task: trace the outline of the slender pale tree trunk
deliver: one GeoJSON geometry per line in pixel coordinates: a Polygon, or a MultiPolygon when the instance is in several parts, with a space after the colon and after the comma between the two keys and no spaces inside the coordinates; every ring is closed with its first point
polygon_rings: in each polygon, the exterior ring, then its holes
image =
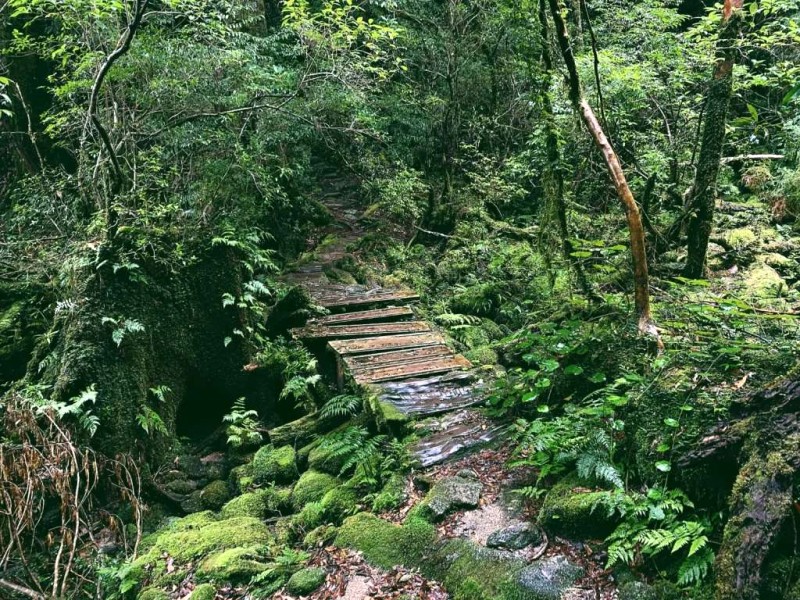
{"type": "Polygon", "coordinates": [[[732,91],[735,54],[734,41],[739,32],[741,20],[738,15],[743,5],[743,0],[725,0],[721,34],[717,45],[714,70],[707,94],[704,113],[705,117],[695,178],[690,197],[690,214],[687,232],[687,260],[684,273],[687,277],[700,278],[704,276],[707,250],[713,222],[717,179],[722,156],[727,117],[732,91]]]}
{"type": "Polygon", "coordinates": [[[548,0],[554,22],[559,45],[568,73],[569,96],[571,101],[603,157],[619,198],[622,203],[626,216],[629,233],[634,274],[635,306],[639,331],[656,339],[660,348],[661,342],[651,314],[649,290],[649,279],[644,231],[640,212],[624,173],[619,158],[610,143],[591,106],[583,95],[579,76],[568,31],[563,14],[563,9],[560,0],[548,0]]]}

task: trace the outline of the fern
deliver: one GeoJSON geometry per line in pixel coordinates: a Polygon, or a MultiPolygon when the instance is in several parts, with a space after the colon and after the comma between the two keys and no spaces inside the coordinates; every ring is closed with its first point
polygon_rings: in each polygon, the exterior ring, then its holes
{"type": "Polygon", "coordinates": [[[371,436],[369,431],[365,427],[359,426],[351,426],[344,430],[327,436],[322,440],[321,447],[329,452],[331,459],[346,457],[338,475],[342,476],[354,470],[355,478],[367,484],[376,484],[379,480],[381,463],[383,458],[382,452],[387,444],[387,437],[383,435],[371,436]]]}
{"type": "Polygon", "coordinates": [[[263,440],[263,436],[258,430],[259,425],[257,421],[258,413],[254,410],[247,410],[244,397],[240,397],[234,403],[230,412],[223,417],[223,423],[230,423],[226,430],[228,436],[227,443],[235,448],[259,445],[263,440]]]}
{"type": "Polygon", "coordinates": [[[151,435],[155,433],[159,433],[166,436],[169,433],[166,425],[158,413],[149,407],[143,406],[141,410],[136,416],[137,422],[147,435],[151,435]]]}
{"type": "Polygon", "coordinates": [[[320,416],[324,419],[356,415],[360,408],[362,400],[360,397],[352,395],[339,395],[333,397],[327,401],[320,411],[320,416]]]}
{"type": "Polygon", "coordinates": [[[451,327],[458,326],[473,326],[481,324],[481,319],[477,316],[454,313],[442,313],[435,317],[436,322],[442,325],[451,327]]]}

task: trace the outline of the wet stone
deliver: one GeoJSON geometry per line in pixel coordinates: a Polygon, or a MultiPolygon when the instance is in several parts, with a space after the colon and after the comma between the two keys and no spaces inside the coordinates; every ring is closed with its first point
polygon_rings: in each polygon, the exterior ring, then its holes
{"type": "Polygon", "coordinates": [[[518,582],[522,587],[531,592],[538,598],[545,600],[558,600],[570,590],[577,580],[584,576],[585,570],[563,556],[552,556],[535,562],[521,571],[518,576],[518,582]]]}
{"type": "Polygon", "coordinates": [[[445,478],[436,483],[427,495],[422,504],[424,511],[434,520],[439,520],[454,510],[465,508],[477,508],[483,486],[479,481],[456,476],[445,478]]]}
{"type": "Polygon", "coordinates": [[[519,550],[532,545],[538,545],[543,541],[544,537],[541,529],[531,523],[517,523],[492,533],[487,540],[486,545],[491,548],[510,550],[519,550]]]}

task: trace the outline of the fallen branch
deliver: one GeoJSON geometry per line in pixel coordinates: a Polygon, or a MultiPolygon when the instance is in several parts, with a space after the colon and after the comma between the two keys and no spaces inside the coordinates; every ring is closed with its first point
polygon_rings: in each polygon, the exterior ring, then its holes
{"type": "Polygon", "coordinates": [[[34,590],[11,582],[4,579],[0,579],[0,586],[10,590],[18,594],[20,594],[36,600],[45,600],[45,596],[34,590]]]}
{"type": "Polygon", "coordinates": [[[785,158],[785,156],[781,154],[747,154],[745,155],[741,155],[729,157],[724,157],[720,159],[720,164],[727,164],[735,162],[759,160],[781,160],[785,158]]]}

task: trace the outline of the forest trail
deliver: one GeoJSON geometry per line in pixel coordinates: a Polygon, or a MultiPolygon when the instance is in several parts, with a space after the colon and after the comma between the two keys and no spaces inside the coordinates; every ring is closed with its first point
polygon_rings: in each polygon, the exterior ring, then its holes
{"type": "Polygon", "coordinates": [[[356,253],[355,247],[365,232],[360,223],[362,210],[350,189],[352,182],[331,175],[326,177],[321,201],[332,217],[332,222],[322,233],[322,238],[302,263],[285,276],[285,280],[305,288],[315,303],[329,311],[328,315],[311,320],[305,326],[291,330],[293,337],[317,348],[324,347],[336,361],[337,383],[341,391],[349,383],[369,388],[374,402],[373,408],[385,422],[413,421],[413,426],[424,434],[412,450],[424,468],[496,441],[502,429],[491,423],[473,407],[484,399],[484,382],[468,359],[453,350],[447,339],[434,326],[418,317],[413,305],[420,297],[415,291],[400,287],[384,287],[376,283],[356,284],[339,283],[330,277],[341,261],[352,260],[356,253]]]}

